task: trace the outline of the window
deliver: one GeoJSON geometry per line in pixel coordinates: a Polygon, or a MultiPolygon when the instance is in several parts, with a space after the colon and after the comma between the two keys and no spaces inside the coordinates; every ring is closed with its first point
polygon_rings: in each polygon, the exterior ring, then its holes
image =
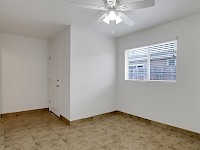
{"type": "Polygon", "coordinates": [[[128,50],[125,51],[125,80],[144,80],[149,81],[147,80],[160,81],[176,81],[176,67],[177,47],[177,41],[170,41],[172,42],[163,43],[155,45],[144,47],[128,50]]]}

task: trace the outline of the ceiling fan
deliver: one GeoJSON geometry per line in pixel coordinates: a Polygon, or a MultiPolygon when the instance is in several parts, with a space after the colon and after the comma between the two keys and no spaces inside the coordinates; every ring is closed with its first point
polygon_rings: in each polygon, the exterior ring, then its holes
{"type": "Polygon", "coordinates": [[[109,21],[115,21],[117,25],[118,24],[121,22],[123,22],[129,26],[133,26],[135,23],[127,16],[122,12],[129,11],[130,11],[138,9],[150,7],[155,5],[155,0],[139,0],[132,2],[127,3],[123,3],[123,0],[103,0],[104,5],[102,6],[98,6],[90,4],[86,4],[77,2],[70,2],[68,3],[73,4],[84,8],[91,9],[106,11],[107,11],[106,13],[99,18],[96,22],[98,22],[102,21],[108,24],[111,22],[109,21]]]}

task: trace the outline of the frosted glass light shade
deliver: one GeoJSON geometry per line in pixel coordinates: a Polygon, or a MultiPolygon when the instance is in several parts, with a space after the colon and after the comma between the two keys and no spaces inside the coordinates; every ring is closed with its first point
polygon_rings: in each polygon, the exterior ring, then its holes
{"type": "Polygon", "coordinates": [[[108,24],[110,23],[110,20],[108,16],[106,16],[103,21],[104,22],[108,24]]]}
{"type": "Polygon", "coordinates": [[[112,20],[116,20],[117,16],[115,12],[114,11],[110,11],[109,15],[108,16],[109,20],[114,21],[112,20]]]}
{"type": "Polygon", "coordinates": [[[122,22],[122,20],[118,15],[116,18],[116,24],[120,24],[118,23],[122,22]]]}

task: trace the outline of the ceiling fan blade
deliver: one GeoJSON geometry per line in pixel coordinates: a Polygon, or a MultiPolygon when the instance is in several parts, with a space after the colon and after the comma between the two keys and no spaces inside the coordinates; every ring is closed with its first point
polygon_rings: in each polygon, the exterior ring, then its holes
{"type": "Polygon", "coordinates": [[[94,5],[81,3],[73,2],[69,2],[70,4],[75,5],[80,7],[89,9],[102,10],[106,10],[106,8],[102,6],[98,6],[94,5]]]}
{"type": "Polygon", "coordinates": [[[121,18],[124,23],[130,26],[132,26],[136,23],[132,22],[134,21],[132,20],[124,14],[120,12],[118,12],[118,16],[121,18]]]}
{"type": "Polygon", "coordinates": [[[125,11],[127,11],[132,10],[145,8],[155,6],[155,0],[141,0],[143,1],[138,1],[124,4],[120,6],[119,6],[118,10],[125,11]]]}
{"type": "Polygon", "coordinates": [[[102,21],[106,18],[108,14],[106,13],[100,17],[96,22],[97,23],[101,22],[102,21]]]}

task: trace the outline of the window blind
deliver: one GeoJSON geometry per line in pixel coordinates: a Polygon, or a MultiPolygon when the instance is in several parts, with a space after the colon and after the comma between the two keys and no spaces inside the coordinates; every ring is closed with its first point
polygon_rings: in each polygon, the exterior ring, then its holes
{"type": "Polygon", "coordinates": [[[177,41],[170,41],[172,42],[168,42],[149,46],[145,47],[128,50],[125,53],[125,61],[126,59],[125,66],[125,79],[128,80],[158,80],[175,81],[176,79],[176,67],[177,47],[177,41]]]}
{"type": "Polygon", "coordinates": [[[172,81],[176,80],[176,52],[177,42],[175,41],[171,41],[173,42],[169,42],[156,45],[150,46],[150,80],[168,80],[172,81]]]}
{"type": "Polygon", "coordinates": [[[130,80],[147,80],[148,78],[148,48],[146,47],[142,47],[144,48],[132,49],[134,50],[129,50],[126,52],[127,62],[128,71],[126,73],[126,78],[130,80]]]}

